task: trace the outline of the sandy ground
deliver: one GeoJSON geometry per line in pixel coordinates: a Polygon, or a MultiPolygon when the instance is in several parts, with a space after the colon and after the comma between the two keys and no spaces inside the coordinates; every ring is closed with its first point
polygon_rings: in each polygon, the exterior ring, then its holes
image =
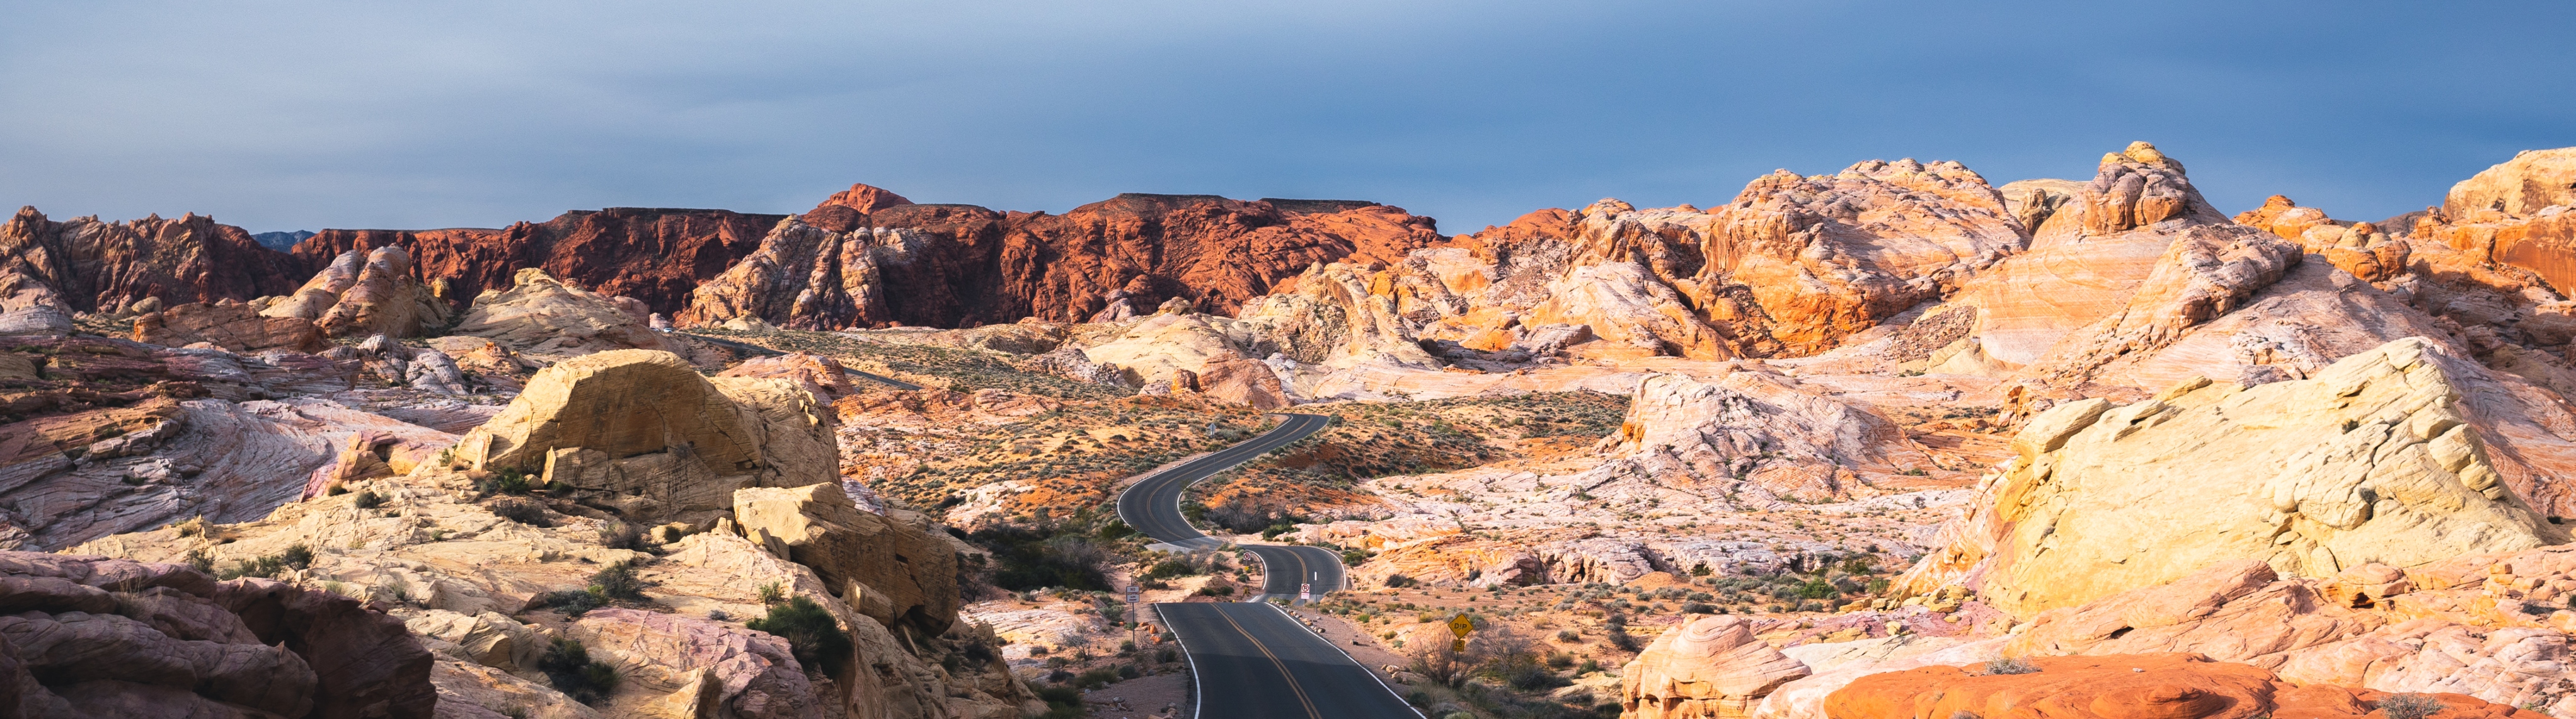
{"type": "Polygon", "coordinates": [[[1191,711],[1189,695],[1190,678],[1188,672],[1184,670],[1142,677],[1111,684],[1101,689],[1087,692],[1084,699],[1087,716],[1097,719],[1144,719],[1150,717],[1187,716],[1191,711]]]}
{"type": "Polygon", "coordinates": [[[1390,685],[1397,685],[1388,670],[1389,665],[1400,670],[1411,661],[1384,645],[1381,640],[1338,616],[1291,608],[1289,612],[1300,619],[1307,620],[1322,629],[1321,635],[1390,685]]]}

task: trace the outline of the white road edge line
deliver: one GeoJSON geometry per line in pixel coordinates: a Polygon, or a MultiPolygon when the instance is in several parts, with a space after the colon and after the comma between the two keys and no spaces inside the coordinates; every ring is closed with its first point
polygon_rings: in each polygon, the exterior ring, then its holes
{"type": "MultiPolygon", "coordinates": [[[[1182,652],[1190,667],[1191,689],[1193,704],[1191,716],[1196,719],[1203,713],[1204,689],[1200,685],[1200,673],[1196,668],[1194,655],[1187,645],[1186,639],[1174,629],[1171,633],[1182,648],[1182,652]]],[[[1162,620],[1166,628],[1176,626],[1161,613],[1159,602],[1153,608],[1157,618],[1162,620]]]]}
{"type": "MultiPolygon", "coordinates": [[[[1419,717],[1427,719],[1427,715],[1421,709],[1414,707],[1404,699],[1403,695],[1394,691],[1384,678],[1379,677],[1377,672],[1370,670],[1366,665],[1359,662],[1345,650],[1341,650],[1336,644],[1318,634],[1318,639],[1324,639],[1323,643],[1342,655],[1375,681],[1403,706],[1419,717]]],[[[1296,622],[1295,617],[1272,605],[1273,611],[1279,611],[1292,622],[1296,622]]]]}

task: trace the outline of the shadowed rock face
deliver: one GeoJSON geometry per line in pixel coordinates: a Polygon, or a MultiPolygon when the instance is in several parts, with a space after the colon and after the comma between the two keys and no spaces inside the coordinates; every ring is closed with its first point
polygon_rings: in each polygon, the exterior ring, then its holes
{"type": "Polygon", "coordinates": [[[0,267],[40,281],[60,295],[61,302],[76,311],[112,311],[144,298],[158,298],[166,304],[239,300],[290,293],[309,272],[291,257],[259,245],[245,230],[193,214],[169,221],[156,215],[128,222],[103,222],[93,216],[55,223],[33,207],[25,207],[0,227],[0,267]]]}
{"type": "Polygon", "coordinates": [[[1187,298],[1203,311],[1232,315],[1246,300],[1272,293],[1275,283],[1320,262],[1386,261],[1440,240],[1430,220],[1371,203],[1273,200],[1243,201],[1213,196],[1126,194],[1059,215],[997,211],[975,206],[900,203],[901,198],[860,186],[848,203],[832,202],[774,228],[755,254],[698,289],[688,310],[674,318],[686,326],[751,317],[798,330],[896,325],[955,327],[1014,321],[1028,316],[1050,321],[1110,320],[1151,314],[1169,299],[1187,298]]]}
{"type": "Polygon", "coordinates": [[[345,597],[263,579],[220,581],[184,565],[144,563],[103,557],[0,551],[0,604],[13,613],[0,619],[0,711],[12,716],[198,716],[375,717],[422,719],[432,716],[438,698],[429,678],[432,658],[400,621],[345,597]]]}
{"type": "Polygon", "coordinates": [[[345,252],[400,245],[411,253],[413,277],[425,285],[447,284],[439,296],[455,304],[469,300],[484,290],[509,288],[517,270],[533,267],[608,295],[635,297],[658,313],[678,312],[694,286],[719,274],[756,248],[763,234],[784,216],[700,209],[609,208],[599,211],[572,211],[542,223],[518,222],[504,229],[374,230],[326,230],[296,245],[294,256],[308,274],[322,270],[345,252]]]}

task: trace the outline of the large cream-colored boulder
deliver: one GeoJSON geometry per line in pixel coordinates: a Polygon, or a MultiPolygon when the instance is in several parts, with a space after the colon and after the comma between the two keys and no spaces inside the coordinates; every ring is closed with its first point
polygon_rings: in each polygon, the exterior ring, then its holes
{"type": "Polygon", "coordinates": [[[827,413],[806,392],[783,380],[728,378],[725,384],[743,397],[738,401],[671,352],[616,349],[559,362],[535,374],[524,391],[490,421],[468,433],[460,443],[456,458],[478,471],[521,471],[596,495],[633,515],[653,518],[730,509],[735,489],[754,486],[793,486],[829,482],[837,474],[827,413]]]}
{"type": "Polygon", "coordinates": [[[666,339],[649,327],[644,305],[633,299],[603,295],[560,281],[536,268],[519,269],[510,288],[483,291],[453,330],[454,334],[482,337],[504,344],[525,356],[544,362],[615,349],[671,349],[666,339]]]}
{"type": "Polygon", "coordinates": [[[1760,701],[1782,684],[1811,674],[1809,668],[1755,637],[1746,619],[1730,616],[1702,616],[1661,635],[1623,669],[1620,697],[1626,719],[1736,719],[1748,716],[1760,701]]]}
{"type": "Polygon", "coordinates": [[[2098,399],[2061,404],[2032,418],[2012,444],[2019,455],[1984,483],[1976,514],[1944,531],[1950,546],[1927,555],[1900,587],[1913,593],[1972,578],[1985,601],[2019,617],[2168,582],[2223,561],[2253,559],[2289,576],[2330,577],[2369,562],[2409,568],[2464,554],[2524,549],[2565,541],[2565,533],[2536,514],[2508,487],[2487,455],[2487,441],[2464,413],[2459,375],[2472,370],[2428,340],[2409,337],[2345,359],[2309,379],[2248,386],[2202,380],[2180,384],[2148,400],[2120,406],[2098,399]]]}
{"type": "Polygon", "coordinates": [[[742,489],[734,494],[734,516],[745,536],[777,556],[811,567],[837,596],[888,628],[905,622],[934,635],[947,630],[959,607],[954,553],[946,542],[922,529],[887,516],[861,511],[836,483],[801,487],[742,489]]]}

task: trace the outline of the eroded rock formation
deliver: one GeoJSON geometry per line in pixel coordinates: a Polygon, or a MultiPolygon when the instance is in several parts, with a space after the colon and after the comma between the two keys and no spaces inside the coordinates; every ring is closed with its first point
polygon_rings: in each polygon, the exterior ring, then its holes
{"type": "Polygon", "coordinates": [[[1619,694],[1624,716],[1636,719],[1732,718],[1749,716],[1751,708],[1781,684],[1810,674],[1808,668],[1756,638],[1743,619],[1732,617],[1700,617],[1660,636],[1623,669],[1619,694]]]}
{"type": "Polygon", "coordinates": [[[518,222],[502,229],[382,230],[326,230],[296,245],[293,256],[312,272],[324,268],[345,252],[402,247],[414,258],[413,279],[425,287],[446,286],[439,295],[452,303],[463,303],[488,290],[509,288],[519,270],[533,267],[607,295],[638,298],[653,312],[674,313],[683,307],[692,289],[741,260],[783,216],[703,209],[611,208],[594,211],[571,211],[543,223],[518,222]]]}
{"type": "Polygon", "coordinates": [[[141,716],[431,717],[438,698],[429,679],[431,658],[399,620],[365,608],[358,600],[263,579],[220,581],[185,565],[141,563],[104,557],[0,551],[0,601],[15,613],[0,619],[0,685],[7,685],[9,715],[28,717],[141,716]]]}
{"type": "Polygon", "coordinates": [[[91,216],[56,223],[32,207],[24,207],[0,227],[0,267],[40,282],[54,291],[68,310],[111,313],[138,301],[154,298],[166,304],[244,301],[263,296],[287,294],[306,273],[293,258],[260,245],[245,231],[192,213],[174,221],[154,216],[128,222],[104,222],[91,216]]]}
{"type": "Polygon", "coordinates": [[[442,327],[448,323],[453,309],[431,289],[416,280],[410,256],[399,246],[384,246],[367,253],[354,249],[339,256],[292,295],[272,301],[259,313],[268,317],[293,317],[312,321],[324,333],[333,337],[383,335],[399,338],[420,335],[424,329],[442,327]]]}
{"type": "Polygon", "coordinates": [[[1439,240],[1430,220],[1374,203],[1283,200],[1240,201],[1212,196],[1126,194],[1063,214],[1000,212],[967,205],[922,205],[861,185],[801,217],[781,221],[743,262],[699,287],[688,309],[673,317],[681,325],[714,325],[746,316],[794,329],[834,329],[896,325],[955,327],[1011,322],[1028,316],[1048,321],[1082,321],[1119,305],[1135,316],[1178,296],[1208,311],[1230,314],[1246,300],[1271,293],[1275,282],[1315,263],[1351,259],[1385,261],[1439,240]]]}
{"type": "Polygon", "coordinates": [[[1969,576],[1990,604],[2022,616],[2167,582],[2221,559],[2256,558],[2296,576],[2326,577],[2369,562],[2414,567],[2457,555],[2534,547],[2566,541],[2564,532],[2533,511],[2489,460],[2489,442],[2460,402],[2463,359],[2447,356],[2431,342],[2408,338],[2338,362],[2312,379],[2250,386],[2202,381],[2180,383],[2151,399],[2122,406],[2099,398],[2066,403],[2034,416],[2013,442],[2019,455],[1985,483],[1977,514],[1951,532],[1954,543],[1909,575],[1911,592],[1969,576]]]}
{"type": "Polygon", "coordinates": [[[490,339],[534,360],[552,361],[615,349],[671,350],[671,344],[649,327],[642,304],[632,299],[597,293],[557,279],[534,267],[518,271],[510,288],[483,291],[453,329],[456,334],[490,339]]]}
{"type": "Polygon", "coordinates": [[[255,306],[238,302],[227,301],[212,304],[202,303],[180,304],[136,318],[133,337],[136,341],[167,346],[185,346],[203,343],[234,352],[253,353],[275,350],[309,353],[321,352],[331,346],[320,329],[308,318],[262,316],[255,306]]]}
{"type": "Polygon", "coordinates": [[[777,556],[810,566],[840,597],[862,613],[891,628],[902,622],[934,635],[946,631],[954,621],[959,606],[955,554],[945,541],[931,536],[930,531],[886,515],[860,511],[838,483],[786,488],[746,488],[734,492],[734,517],[746,536],[777,556]]]}
{"type": "Polygon", "coordinates": [[[615,350],[562,361],[538,372],[511,405],[459,441],[455,459],[469,468],[521,471],[576,490],[596,493],[639,519],[696,516],[733,508],[735,489],[754,486],[793,487],[831,482],[836,470],[828,410],[788,381],[728,377],[712,383],[678,356],[659,351],[615,350]]]}

